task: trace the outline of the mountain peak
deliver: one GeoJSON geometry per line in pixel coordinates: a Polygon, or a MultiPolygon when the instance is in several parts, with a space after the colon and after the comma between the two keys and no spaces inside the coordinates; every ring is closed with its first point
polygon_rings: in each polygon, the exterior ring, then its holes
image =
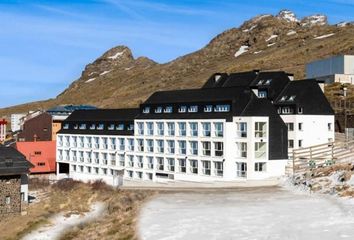
{"type": "Polygon", "coordinates": [[[286,10],[281,10],[277,15],[276,17],[279,19],[286,20],[284,21],[291,22],[299,22],[299,21],[296,16],[294,12],[284,9],[286,10]]]}
{"type": "Polygon", "coordinates": [[[123,45],[122,45],[120,46],[119,46],[112,48],[106,52],[102,55],[101,59],[104,59],[112,61],[124,60],[125,59],[133,60],[133,56],[131,50],[127,47],[123,45]]]}
{"type": "Polygon", "coordinates": [[[301,26],[306,27],[319,26],[328,25],[327,16],[320,14],[315,14],[317,15],[313,15],[303,18],[301,21],[301,26]]]}

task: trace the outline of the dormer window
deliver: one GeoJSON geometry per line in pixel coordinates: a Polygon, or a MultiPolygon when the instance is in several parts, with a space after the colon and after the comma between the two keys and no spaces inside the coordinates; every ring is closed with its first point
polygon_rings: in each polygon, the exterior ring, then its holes
{"type": "Polygon", "coordinates": [[[143,109],[143,113],[146,114],[150,113],[150,107],[144,107],[143,109]]]}
{"type": "Polygon", "coordinates": [[[80,124],[79,129],[81,130],[85,130],[86,128],[86,124],[80,124]]]}
{"type": "Polygon", "coordinates": [[[226,104],[224,105],[216,105],[214,109],[215,112],[229,112],[230,110],[230,105],[226,104]]]}
{"type": "Polygon", "coordinates": [[[290,101],[294,101],[296,97],[297,96],[293,95],[291,96],[290,96],[288,100],[290,101]]]}
{"type": "Polygon", "coordinates": [[[266,98],[267,96],[267,91],[259,91],[258,93],[258,97],[261,98],[266,98]]]}
{"type": "Polygon", "coordinates": [[[268,79],[267,81],[266,79],[265,85],[270,85],[272,81],[272,79],[268,79]]]}
{"type": "Polygon", "coordinates": [[[196,105],[192,105],[194,106],[191,106],[188,108],[188,112],[192,112],[193,113],[198,112],[198,106],[196,105]]]}
{"type": "Polygon", "coordinates": [[[262,85],[264,81],[265,80],[258,80],[260,81],[256,84],[258,85],[262,85]]]}
{"type": "Polygon", "coordinates": [[[212,112],[213,106],[211,105],[206,105],[204,108],[204,112],[212,112]]]}
{"type": "Polygon", "coordinates": [[[115,126],[114,124],[110,124],[108,127],[108,130],[114,130],[115,126]]]}
{"type": "Polygon", "coordinates": [[[63,129],[69,129],[69,125],[70,124],[66,123],[63,125],[63,129]]]}
{"type": "Polygon", "coordinates": [[[301,114],[303,113],[303,108],[301,107],[298,108],[298,113],[301,114]]]}
{"type": "Polygon", "coordinates": [[[96,127],[95,124],[91,124],[90,126],[90,130],[95,130],[96,127]]]}
{"type": "Polygon", "coordinates": [[[74,129],[78,129],[78,124],[74,124],[74,129]]]}
{"type": "Polygon", "coordinates": [[[187,107],[185,106],[180,106],[178,110],[179,113],[185,113],[187,111],[187,107]]]}
{"type": "Polygon", "coordinates": [[[129,124],[128,129],[129,130],[134,130],[134,124],[129,124]]]}
{"type": "Polygon", "coordinates": [[[98,125],[97,129],[99,130],[103,130],[104,128],[104,123],[103,125],[102,123],[98,125]]]}
{"type": "Polygon", "coordinates": [[[162,113],[162,107],[158,107],[155,109],[155,113],[162,113]]]}
{"type": "Polygon", "coordinates": [[[172,106],[168,106],[164,109],[164,113],[172,113],[173,109],[172,106]]]}
{"type": "Polygon", "coordinates": [[[116,126],[116,130],[124,130],[124,124],[121,123],[116,126]]]}
{"type": "Polygon", "coordinates": [[[280,100],[282,102],[286,100],[287,98],[287,96],[283,96],[280,100]]]}

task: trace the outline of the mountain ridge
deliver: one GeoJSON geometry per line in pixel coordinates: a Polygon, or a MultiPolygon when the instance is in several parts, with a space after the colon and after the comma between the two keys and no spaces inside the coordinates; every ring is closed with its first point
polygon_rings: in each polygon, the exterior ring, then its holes
{"type": "Polygon", "coordinates": [[[327,57],[333,55],[354,53],[354,27],[352,23],[329,25],[326,16],[320,14],[298,19],[294,13],[288,10],[283,10],[274,16],[269,14],[259,15],[246,21],[238,27],[229,29],[212,38],[208,44],[196,51],[177,58],[169,62],[160,64],[146,57],[134,58],[130,49],[126,46],[117,46],[105,52],[93,62],[86,65],[80,77],[74,81],[62,92],[56,98],[14,106],[8,108],[0,109],[0,116],[41,108],[46,109],[53,106],[63,104],[91,104],[100,107],[116,108],[121,107],[134,107],[146,99],[149,95],[158,90],[165,90],[200,87],[213,72],[227,72],[246,71],[255,69],[266,70],[281,70],[294,73],[295,78],[303,78],[305,64],[310,61],[327,57]]]}

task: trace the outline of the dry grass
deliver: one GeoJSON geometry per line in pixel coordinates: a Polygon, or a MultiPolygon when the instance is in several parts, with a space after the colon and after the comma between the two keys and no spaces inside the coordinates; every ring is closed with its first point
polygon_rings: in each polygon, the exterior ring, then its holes
{"type": "Polygon", "coordinates": [[[87,184],[70,180],[61,181],[51,186],[37,186],[35,190],[47,193],[45,198],[38,203],[31,204],[28,210],[28,214],[24,216],[19,215],[0,219],[0,239],[12,240],[13,239],[18,239],[35,229],[46,223],[50,217],[59,212],[72,213],[83,213],[90,210],[90,205],[95,202],[104,202],[107,206],[107,213],[92,223],[81,225],[65,234],[64,239],[137,239],[135,231],[136,216],[142,203],[155,193],[151,191],[135,190],[124,190],[114,189],[100,181],[87,184]]]}

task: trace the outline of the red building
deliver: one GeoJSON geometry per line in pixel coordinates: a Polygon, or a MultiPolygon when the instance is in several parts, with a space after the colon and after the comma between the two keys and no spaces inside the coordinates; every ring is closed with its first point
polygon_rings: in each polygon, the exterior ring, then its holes
{"type": "Polygon", "coordinates": [[[56,169],[56,141],[36,141],[34,142],[16,142],[16,149],[24,155],[28,161],[29,161],[35,166],[30,169],[30,173],[55,173],[56,169]]]}
{"type": "Polygon", "coordinates": [[[6,137],[6,129],[7,121],[6,123],[5,119],[3,119],[1,120],[0,118],[0,143],[4,141],[5,141],[6,137]]]}

